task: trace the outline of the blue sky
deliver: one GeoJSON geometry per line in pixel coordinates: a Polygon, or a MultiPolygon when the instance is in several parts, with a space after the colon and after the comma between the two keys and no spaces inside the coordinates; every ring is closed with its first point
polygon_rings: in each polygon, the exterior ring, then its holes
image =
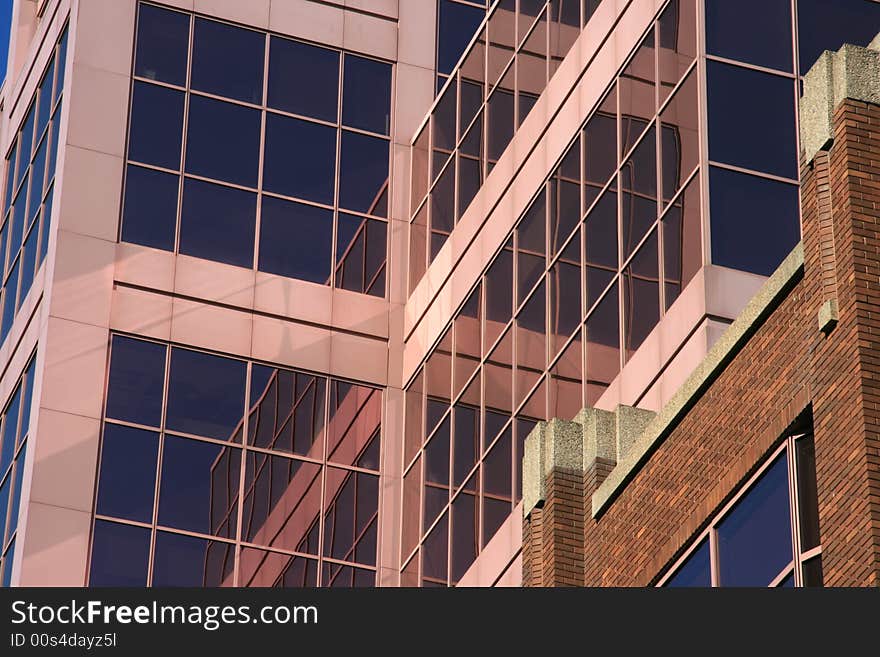
{"type": "Polygon", "coordinates": [[[12,7],[13,0],[0,0],[0,84],[5,77],[6,70],[10,30],[12,7]]]}

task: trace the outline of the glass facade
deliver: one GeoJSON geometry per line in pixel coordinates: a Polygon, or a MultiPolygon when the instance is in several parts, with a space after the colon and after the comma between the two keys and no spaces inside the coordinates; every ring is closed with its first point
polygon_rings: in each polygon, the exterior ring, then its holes
{"type": "Polygon", "coordinates": [[[389,63],[142,3],[139,7],[133,76],[121,240],[211,260],[377,296],[385,297],[387,257],[392,68],[389,63]]]}
{"type": "Polygon", "coordinates": [[[375,586],[376,566],[382,392],[373,388],[326,377],[119,335],[113,335],[98,478],[89,580],[91,586],[375,586]]]}
{"type": "Polygon", "coordinates": [[[0,344],[7,337],[17,312],[31,287],[35,276],[46,255],[48,244],[54,187],[62,104],[67,46],[67,32],[65,28],[42,75],[37,89],[6,157],[6,180],[3,207],[3,221],[0,230],[0,268],[2,283],[2,292],[0,324],[0,344]]]}
{"type": "Polygon", "coordinates": [[[18,381],[0,416],[0,586],[6,587],[10,585],[17,532],[22,485],[30,424],[30,413],[34,379],[35,356],[32,356],[23,374],[18,381]]]}
{"type": "Polygon", "coordinates": [[[669,587],[729,586],[753,586],[798,587],[822,586],[822,577],[814,448],[812,435],[799,435],[787,439],[716,518],[672,570],[661,578],[663,585],[669,587]]]}

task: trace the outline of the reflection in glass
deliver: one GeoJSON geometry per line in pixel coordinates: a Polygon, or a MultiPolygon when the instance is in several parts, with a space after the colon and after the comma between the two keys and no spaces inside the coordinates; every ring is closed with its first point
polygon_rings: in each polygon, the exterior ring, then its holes
{"type": "Polygon", "coordinates": [[[337,118],[339,62],[340,54],[336,51],[272,35],[270,45],[267,106],[285,111],[335,123],[337,118]]]}
{"type": "Polygon", "coordinates": [[[193,179],[187,178],[184,183],[180,228],[180,253],[223,263],[249,268],[253,266],[254,235],[257,197],[255,193],[193,179]]]}
{"type": "Polygon", "coordinates": [[[187,69],[190,17],[186,14],[138,2],[137,39],[135,58],[135,75],[176,85],[183,86],[186,81],[187,69]]]}
{"type": "Polygon", "coordinates": [[[263,195],[260,234],[260,243],[258,269],[265,272],[329,285],[333,224],[333,214],[331,210],[263,195]]]}

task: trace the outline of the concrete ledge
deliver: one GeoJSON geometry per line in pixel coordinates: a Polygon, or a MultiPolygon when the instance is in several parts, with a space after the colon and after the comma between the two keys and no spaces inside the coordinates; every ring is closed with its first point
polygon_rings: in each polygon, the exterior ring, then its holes
{"type": "Polygon", "coordinates": [[[866,48],[845,44],[837,52],[825,51],[804,77],[804,93],[800,101],[800,122],[801,142],[806,163],[812,161],[819,150],[826,149],[833,138],[833,111],[845,97],[880,105],[880,34],[866,48]]]}
{"type": "Polygon", "coordinates": [[[650,455],[673,429],[681,418],[748,340],[780,299],[787,293],[792,283],[801,275],[804,262],[803,244],[799,243],[753,298],[734,322],[719,339],[702,362],[658,415],[651,420],[627,452],[619,456],[617,464],[592,497],[592,516],[597,517],[607,508],[650,455]]]}
{"type": "Polygon", "coordinates": [[[523,506],[523,518],[546,499],[546,476],[556,468],[563,468],[583,472],[583,447],[584,433],[583,426],[575,422],[553,419],[547,422],[539,422],[525,440],[522,468],[523,506]]]}

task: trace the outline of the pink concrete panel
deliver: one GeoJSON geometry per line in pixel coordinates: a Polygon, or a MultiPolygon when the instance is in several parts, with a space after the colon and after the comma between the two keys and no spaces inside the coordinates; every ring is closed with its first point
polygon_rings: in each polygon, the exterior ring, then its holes
{"type": "Polygon", "coordinates": [[[333,289],[332,294],[332,302],[331,325],[335,328],[388,339],[389,333],[388,300],[340,289],[333,289]]]}
{"type": "Polygon", "coordinates": [[[174,294],[225,304],[252,311],[254,303],[255,274],[253,270],[180,254],[176,256],[174,280],[174,294]]]}
{"type": "Polygon", "coordinates": [[[330,347],[331,335],[329,330],[302,324],[298,324],[256,314],[253,319],[253,337],[251,349],[251,358],[317,372],[328,372],[330,368],[330,347]]]}
{"type": "Polygon", "coordinates": [[[335,46],[341,46],[343,42],[343,9],[324,4],[312,2],[308,0],[273,0],[270,7],[269,22],[269,29],[275,32],[307,39],[335,46]]]}
{"type": "Polygon", "coordinates": [[[706,305],[708,314],[733,319],[737,317],[742,310],[766,281],[766,277],[715,265],[706,265],[706,305]]]}
{"type": "Polygon", "coordinates": [[[426,11],[424,0],[398,0],[399,22],[399,28],[398,61],[433,71],[435,59],[436,27],[436,11],[426,11]]]}
{"type": "Polygon", "coordinates": [[[253,317],[250,313],[174,297],[172,304],[171,341],[179,343],[246,357],[251,349],[251,344],[253,317]]]}
{"type": "Polygon", "coordinates": [[[343,47],[347,50],[363,53],[393,61],[397,59],[397,22],[362,13],[346,11],[343,18],[343,47]]]}
{"type": "Polygon", "coordinates": [[[378,567],[392,569],[398,569],[400,564],[400,526],[402,494],[402,458],[403,448],[402,440],[404,432],[403,416],[404,392],[398,388],[390,387],[383,392],[382,437],[380,489],[379,498],[378,567]]]}
{"type": "Polygon", "coordinates": [[[331,323],[333,296],[333,291],[330,287],[257,271],[256,279],[254,307],[256,311],[297,320],[327,325],[331,323]]]}
{"type": "Polygon", "coordinates": [[[113,242],[117,240],[124,162],[122,158],[91,150],[68,145],[64,152],[64,171],[62,187],[56,193],[58,225],[61,229],[113,242]]]}
{"type": "Polygon", "coordinates": [[[270,0],[248,0],[244,3],[240,0],[194,0],[194,9],[199,12],[248,25],[265,29],[269,27],[269,16],[270,0]]]}
{"type": "MultiPolygon", "coordinates": [[[[34,456],[29,499],[34,502],[87,512],[92,510],[101,420],[55,411],[43,408],[36,418],[30,443],[34,456]]],[[[102,387],[103,381],[94,383],[102,387]]]]}
{"type": "Polygon", "coordinates": [[[24,532],[23,541],[17,548],[18,578],[14,572],[13,583],[19,586],[69,586],[80,587],[85,584],[86,569],[91,521],[91,513],[82,511],[32,502],[27,507],[25,523],[22,528],[24,532]]]}
{"type": "MultiPolygon", "coordinates": [[[[406,222],[394,220],[389,223],[390,230],[389,249],[387,262],[388,298],[391,303],[404,304],[406,300],[407,272],[406,268],[407,258],[407,240],[408,226],[406,222]]],[[[401,322],[401,331],[403,327],[401,322]]]]}
{"type": "Polygon", "coordinates": [[[69,106],[67,144],[124,157],[130,82],[129,76],[109,72],[74,63],[72,71],[72,77],[65,92],[69,106]]]}
{"type": "Polygon", "coordinates": [[[388,384],[392,386],[403,386],[405,382],[402,380],[403,364],[403,357],[404,345],[402,332],[404,308],[403,304],[391,304],[389,308],[389,323],[390,329],[389,333],[388,374],[388,384]]]}
{"type": "Polygon", "coordinates": [[[505,572],[494,584],[495,587],[522,587],[522,554],[519,554],[511,563],[505,572]]]}
{"type": "Polygon", "coordinates": [[[96,385],[95,382],[103,382],[106,368],[109,334],[106,328],[50,317],[45,337],[39,346],[45,357],[45,368],[43,376],[41,407],[93,418],[101,418],[104,393],[103,385],[96,385]]]}
{"type": "Polygon", "coordinates": [[[330,371],[332,375],[350,378],[372,384],[383,386],[387,384],[387,370],[388,348],[387,342],[345,333],[333,331],[331,335],[330,362],[330,371]]]}
{"type": "Polygon", "coordinates": [[[130,74],[132,57],[136,7],[136,0],[80,0],[78,6],[76,29],[77,33],[77,41],[73,60],[91,67],[125,75],[130,74]]]}
{"type": "Polygon", "coordinates": [[[117,243],[116,250],[115,280],[172,293],[174,289],[174,284],[176,257],[172,252],[126,243],[117,243]]]}
{"type": "Polygon", "coordinates": [[[116,286],[113,291],[110,324],[111,330],[133,333],[161,340],[171,340],[172,297],[143,290],[122,286],[116,286]]]}
{"type": "Polygon", "coordinates": [[[391,18],[398,18],[398,0],[344,0],[345,7],[355,9],[376,13],[391,18]]]}
{"type": "Polygon", "coordinates": [[[458,583],[457,587],[483,587],[492,586],[505,572],[522,548],[522,504],[520,503],[508,517],[488,543],[458,583]]]}
{"type": "Polygon", "coordinates": [[[36,315],[32,313],[19,318],[20,322],[13,326],[13,330],[0,351],[0,361],[5,367],[4,375],[0,379],[0,403],[4,403],[11,395],[36,346],[42,330],[45,319],[41,313],[36,315]]]}
{"type": "Polygon", "coordinates": [[[57,238],[56,255],[50,300],[50,312],[52,316],[83,323],[106,327],[109,321],[113,280],[113,269],[116,244],[104,240],[60,230],[57,238]]]}

